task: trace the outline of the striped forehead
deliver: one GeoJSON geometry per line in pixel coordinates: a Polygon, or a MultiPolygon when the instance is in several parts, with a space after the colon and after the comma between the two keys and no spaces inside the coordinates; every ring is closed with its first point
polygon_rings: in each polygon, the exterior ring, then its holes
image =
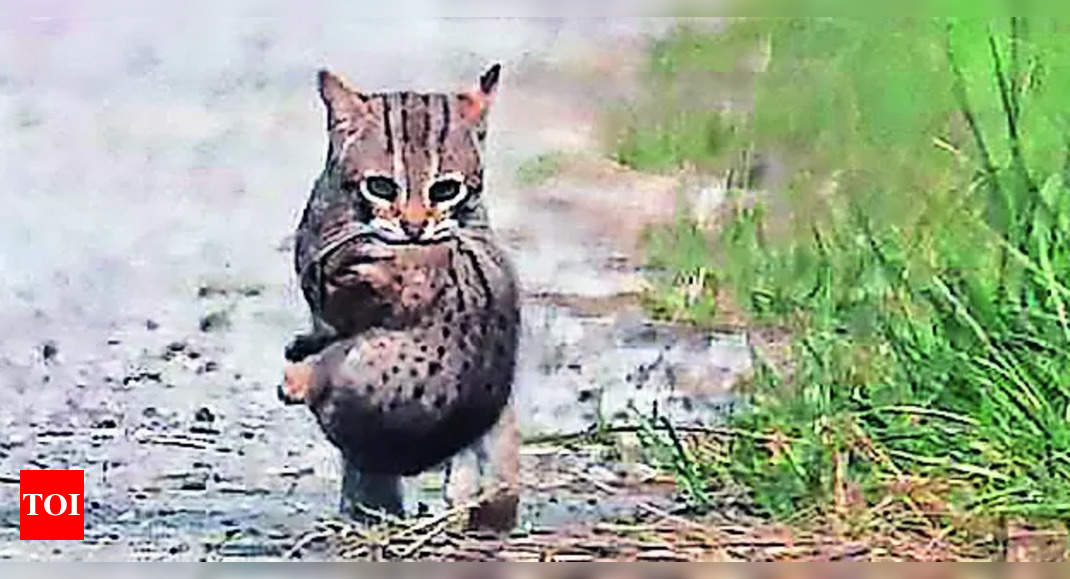
{"type": "Polygon", "coordinates": [[[405,92],[371,93],[362,97],[363,105],[362,119],[338,137],[342,140],[340,152],[344,170],[357,178],[370,174],[392,176],[405,193],[421,194],[426,192],[432,180],[447,174],[461,174],[471,190],[480,190],[482,177],[481,140],[483,123],[466,119],[462,112],[465,101],[458,94],[405,92]]]}
{"type": "Polygon", "coordinates": [[[372,100],[376,103],[374,114],[380,115],[383,129],[383,136],[387,154],[391,158],[394,177],[406,187],[416,186],[439,171],[439,160],[443,157],[454,115],[451,96],[440,93],[391,92],[372,96],[372,100]]]}

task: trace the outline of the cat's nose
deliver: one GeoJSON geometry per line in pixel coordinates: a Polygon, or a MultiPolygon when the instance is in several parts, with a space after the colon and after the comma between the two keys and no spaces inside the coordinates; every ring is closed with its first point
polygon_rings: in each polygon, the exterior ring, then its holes
{"type": "Polygon", "coordinates": [[[409,220],[401,220],[400,223],[402,229],[406,236],[411,239],[418,239],[422,236],[427,224],[426,220],[413,221],[409,220]]]}
{"type": "Polygon", "coordinates": [[[417,239],[421,237],[427,225],[429,216],[426,207],[416,199],[410,199],[410,201],[402,211],[400,216],[399,223],[406,236],[410,239],[417,239]]]}

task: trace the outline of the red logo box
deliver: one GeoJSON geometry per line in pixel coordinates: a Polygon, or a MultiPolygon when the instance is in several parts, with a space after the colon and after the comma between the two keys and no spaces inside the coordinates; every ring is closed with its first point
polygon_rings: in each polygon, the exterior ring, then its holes
{"type": "Polygon", "coordinates": [[[84,540],[84,470],[20,470],[20,540],[84,540]]]}

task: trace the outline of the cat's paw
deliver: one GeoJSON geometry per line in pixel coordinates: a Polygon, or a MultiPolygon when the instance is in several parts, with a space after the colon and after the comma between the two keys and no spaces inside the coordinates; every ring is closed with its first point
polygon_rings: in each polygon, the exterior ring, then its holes
{"type": "Polygon", "coordinates": [[[513,489],[503,489],[482,499],[479,503],[468,510],[467,527],[474,530],[489,531],[500,533],[508,533],[518,524],[518,517],[519,497],[513,489]]]}
{"type": "Polygon", "coordinates": [[[334,337],[326,334],[301,334],[294,337],[286,346],[284,350],[285,359],[290,362],[300,362],[312,355],[318,354],[330,344],[334,337]]]}

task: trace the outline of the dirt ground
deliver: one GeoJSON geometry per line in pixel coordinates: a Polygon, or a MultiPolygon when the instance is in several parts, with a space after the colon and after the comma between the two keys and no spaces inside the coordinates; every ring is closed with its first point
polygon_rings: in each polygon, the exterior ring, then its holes
{"type": "MultiPolygon", "coordinates": [[[[0,23],[0,187],[5,215],[0,234],[0,527],[0,558],[103,560],[275,559],[287,556],[296,539],[337,510],[338,458],[305,408],[282,406],[276,399],[284,343],[306,324],[306,309],[292,273],[291,234],[326,150],[323,112],[314,88],[314,70],[327,65],[361,88],[466,89],[491,62],[504,63],[503,87],[492,114],[488,173],[491,219],[515,259],[525,292],[524,328],[515,399],[524,436],[580,431],[598,422],[620,421],[655,404],[677,422],[709,422],[733,404],[729,385],[751,362],[743,336],[699,334],[648,321],[631,299],[642,283],[634,241],[643,224],[671,217],[677,192],[673,179],[638,176],[594,160],[594,169],[558,176],[536,187],[517,184],[517,166],[548,150],[589,159],[599,154],[598,115],[607,103],[628,93],[645,43],[672,23],[664,20],[363,20],[359,7],[337,3],[329,16],[289,2],[264,9],[244,1],[136,15],[120,4],[59,2],[45,9],[34,3],[16,3],[0,23]],[[85,469],[87,538],[85,542],[19,542],[17,499],[19,469],[85,469]]],[[[524,449],[523,528],[530,530],[598,523],[647,508],[672,509],[672,486],[647,484],[655,475],[639,465],[546,445],[524,449]],[[548,483],[548,476],[582,471],[606,484],[639,490],[603,493],[548,483]]],[[[409,483],[414,507],[436,495],[432,474],[409,483]]]]}

